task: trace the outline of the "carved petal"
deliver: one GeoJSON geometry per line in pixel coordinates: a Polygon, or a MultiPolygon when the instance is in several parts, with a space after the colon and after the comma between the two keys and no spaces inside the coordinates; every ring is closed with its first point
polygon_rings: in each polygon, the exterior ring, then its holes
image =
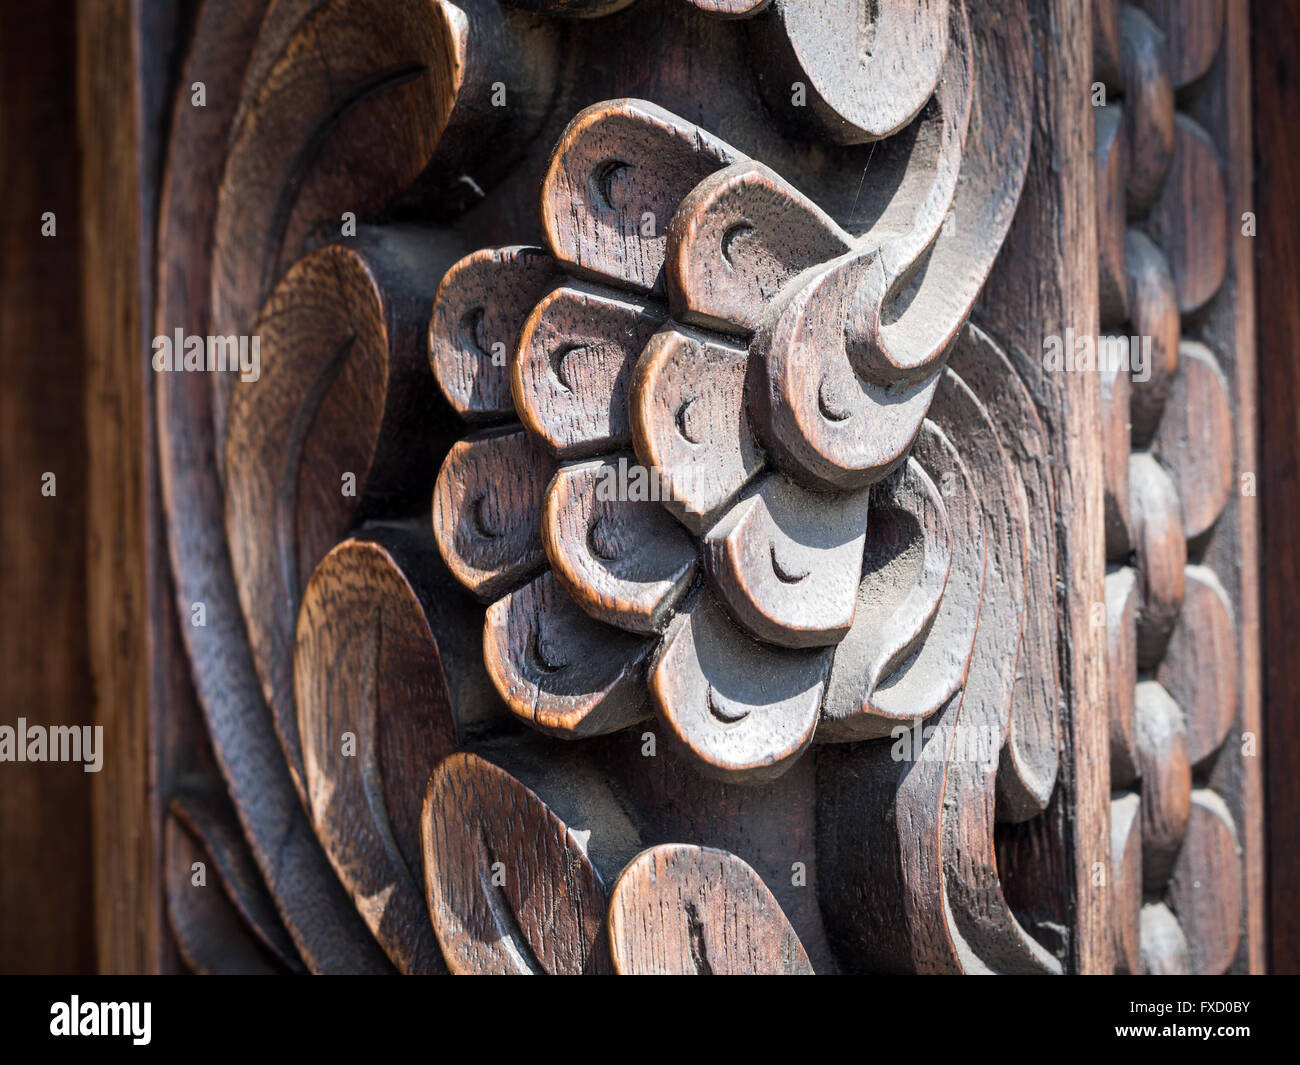
{"type": "Polygon", "coordinates": [[[1180,708],[1157,681],[1141,681],[1136,688],[1136,730],[1141,780],[1142,848],[1144,888],[1150,894],[1160,894],[1164,889],[1183,843],[1188,823],[1193,783],[1188,751],[1186,722],[1180,708]]]}
{"type": "Polygon", "coordinates": [[[1137,683],[1136,629],[1139,606],[1136,573],[1131,567],[1118,567],[1106,575],[1108,704],[1111,781],[1113,788],[1126,787],[1134,783],[1138,775],[1135,724],[1135,687],[1137,683]]]}
{"type": "Polygon", "coordinates": [[[635,0],[503,0],[507,5],[527,11],[542,13],[553,17],[581,19],[602,17],[616,12],[630,5],[635,0]]]}
{"type": "Polygon", "coordinates": [[[628,486],[627,457],[586,462],[560,467],[548,491],[542,519],[542,539],[555,574],[575,601],[590,617],[632,632],[647,634],[658,631],[695,576],[697,551],[690,537],[648,494],[637,500],[619,496],[628,486]]]}
{"type": "Polygon", "coordinates": [[[1156,431],[1179,367],[1181,326],[1174,282],[1164,255],[1142,232],[1129,229],[1126,240],[1126,279],[1131,329],[1145,343],[1149,337],[1150,351],[1145,381],[1131,380],[1130,395],[1131,447],[1147,447],[1156,431]]]}
{"type": "Polygon", "coordinates": [[[558,267],[553,258],[538,248],[515,246],[479,250],[455,263],[443,277],[434,300],[429,327],[429,354],[435,377],[452,407],[467,420],[476,421],[514,417],[508,361],[514,355],[522,327],[536,303],[559,279],[558,267]]]}
{"type": "Polygon", "coordinates": [[[643,669],[654,642],[610,627],[588,617],[567,594],[549,571],[489,607],[484,628],[484,658],[491,680],[513,713],[544,731],[569,739],[615,731],[650,714],[643,669]]]}
{"type": "Polygon", "coordinates": [[[758,644],[738,629],[707,592],[698,595],[673,618],[650,671],[650,688],[659,712],[678,740],[696,755],[705,770],[732,780],[770,780],[784,773],[812,740],[831,654],[826,649],[791,651],[758,644]]]}
{"type": "Polygon", "coordinates": [[[925,104],[937,85],[947,46],[948,0],[844,0],[836,4],[784,3],[776,6],[760,26],[762,44],[776,54],[779,76],[772,79],[788,97],[788,86],[794,79],[807,84],[809,108],[828,134],[843,144],[859,143],[888,136],[907,124],[925,104]]]}
{"type": "Polygon", "coordinates": [[[670,305],[676,318],[728,332],[753,332],[767,304],[790,279],[810,267],[843,254],[853,246],[853,238],[812,202],[759,162],[741,161],[704,179],[682,202],[669,225],[667,273],[670,305]]]}
{"type": "Polygon", "coordinates": [[[934,436],[927,451],[951,465],[943,471],[950,498],[957,502],[960,535],[958,573],[949,601],[945,593],[953,560],[954,538],[944,500],[916,457],[872,490],[872,509],[854,625],[835,653],[818,733],[818,740],[862,739],[887,734],[894,725],[931,715],[943,705],[961,683],[973,640],[983,562],[982,533],[973,492],[950,446],[928,422],[921,437],[934,436]],[[883,689],[878,687],[915,652],[919,656],[883,689]],[[946,608],[938,620],[941,598],[946,608]]]}
{"type": "Polygon", "coordinates": [[[440,265],[436,249],[425,238],[384,234],[353,246],[329,245],[299,260],[278,284],[263,309],[255,332],[260,338],[259,378],[236,384],[231,400],[226,441],[226,531],[241,607],[262,686],[295,780],[301,784],[301,752],[292,700],[293,633],[301,590],[315,566],[369,505],[412,504],[425,493],[436,442],[429,433],[436,425],[427,415],[437,396],[430,372],[416,345],[429,309],[411,263],[432,271],[440,265]],[[341,491],[340,470],[352,473],[353,492],[341,491]]]}
{"type": "Polygon", "coordinates": [[[963,153],[971,123],[974,77],[974,62],[970,26],[963,3],[951,3],[949,11],[949,36],[942,74],[931,101],[909,128],[879,147],[883,152],[910,141],[905,170],[897,177],[891,196],[860,242],[865,248],[878,249],[886,272],[901,276],[930,244],[950,213],[963,164],[963,153]]]}
{"type": "MultiPolygon", "coordinates": [[[[304,12],[265,69],[265,78],[249,88],[227,145],[212,238],[211,333],[222,336],[250,335],[257,309],[290,265],[319,239],[318,226],[336,233],[341,211],[353,211],[360,218],[381,209],[436,161],[450,171],[468,161],[467,142],[456,134],[482,114],[474,105],[487,87],[477,66],[469,17],[453,3],[424,0],[336,0],[304,12]]],[[[214,380],[214,425],[220,456],[231,383],[224,375],[214,380]]],[[[442,273],[424,274],[424,284],[442,273]]]]}
{"type": "Polygon", "coordinates": [[[1201,565],[1188,565],[1185,570],[1187,592],[1165,652],[1157,668],[1156,678],[1184,712],[1188,736],[1188,754],[1191,764],[1197,767],[1221,747],[1236,717],[1239,666],[1237,632],[1231,600],[1213,570],[1201,565]]]}
{"type": "Polygon", "coordinates": [[[766,641],[785,647],[825,646],[843,639],[854,619],[868,517],[869,489],[832,495],[809,492],[775,472],[757,479],[728,514],[707,534],[704,544],[707,569],[730,612],[753,634],[766,641]]]}
{"type": "Polygon", "coordinates": [[[418,793],[435,762],[456,747],[457,731],[446,677],[424,607],[394,555],[380,544],[349,540],[336,547],[320,564],[306,589],[299,618],[295,656],[295,692],[310,807],[318,838],[372,933],[402,973],[424,973],[445,971],[419,890],[418,793]],[[350,732],[356,750],[342,746],[350,732]]]}
{"type": "Polygon", "coordinates": [[[1111,918],[1117,973],[1134,974],[1141,972],[1140,932],[1142,901],[1140,796],[1133,792],[1125,792],[1110,800],[1111,857],[1111,918]]]}
{"type": "Polygon", "coordinates": [[[773,0],[687,0],[702,11],[723,18],[748,18],[758,13],[769,5],[773,0]]]}
{"type": "Polygon", "coordinates": [[[1179,347],[1178,369],[1152,445],[1152,452],[1169,475],[1181,501],[1184,536],[1190,541],[1203,535],[1214,525],[1232,494],[1234,478],[1234,428],[1226,379],[1209,349],[1196,341],[1183,341],[1179,347]]]}
{"type": "Polygon", "coordinates": [[[522,329],[517,356],[512,365],[514,403],[522,421],[552,452],[563,458],[582,457],[629,442],[628,389],[638,355],[663,321],[663,313],[652,304],[575,283],[555,289],[538,303],[522,329]]]}
{"type": "Polygon", "coordinates": [[[1140,920],[1141,972],[1146,975],[1184,975],[1193,972],[1188,942],[1178,920],[1164,902],[1146,902],[1141,909],[1140,920]]]}
{"type": "Polygon", "coordinates": [[[1206,131],[1185,115],[1177,114],[1174,121],[1174,148],[1170,169],[1151,207],[1147,231],[1168,256],[1181,312],[1187,314],[1203,306],[1221,287],[1226,271],[1228,252],[1228,224],[1223,173],[1213,141],[1206,131]]]}
{"type": "Polygon", "coordinates": [[[1187,834],[1172,872],[1168,892],[1169,902],[1186,936],[1191,971],[1198,974],[1221,974],[1227,971],[1237,953],[1242,923],[1243,882],[1240,844],[1231,813],[1222,799],[1208,788],[1192,791],[1187,834]]]}
{"type": "MultiPolygon", "coordinates": [[[[185,960],[197,971],[205,967],[204,958],[222,959],[236,943],[220,943],[218,928],[239,926],[232,940],[256,939],[258,946],[234,954],[251,961],[263,947],[284,966],[298,973],[304,969],[255,865],[238,820],[218,780],[209,787],[195,782],[196,788],[176,794],[169,802],[166,832],[167,884],[173,926],[181,924],[186,913],[200,918],[176,929],[185,960]],[[209,905],[195,898],[192,860],[210,860],[233,915],[218,917],[216,930],[200,917],[209,905]],[[189,861],[183,860],[186,854],[195,855],[189,861]]],[[[197,893],[206,894],[206,885],[197,893]]]]}
{"type": "Polygon", "coordinates": [[[757,873],[741,858],[722,850],[685,844],[663,844],[641,852],[623,871],[611,892],[608,922],[612,961],[619,974],[724,975],[813,975],[813,970],[801,943],[778,903],[757,873]]]}
{"type": "Polygon", "coordinates": [[[903,456],[919,429],[938,383],[937,373],[913,385],[888,387],[859,378],[849,359],[843,324],[849,313],[852,296],[871,262],[855,252],[816,269],[799,287],[791,286],[770,306],[751,346],[752,401],[761,437],[788,472],[820,486],[838,489],[861,488],[880,478],[903,456]]]}
{"type": "Polygon", "coordinates": [[[744,157],[724,142],[670,112],[643,100],[623,99],[596,104],[579,113],[566,129],[552,157],[542,188],[542,224],[553,255],[582,275],[613,279],[642,291],[661,289],[668,224],[683,197],[706,175],[744,157]]]}
{"type": "Polygon", "coordinates": [[[638,361],[628,397],[634,447],[641,462],[658,470],[663,505],[697,536],[711,526],[748,480],[762,467],[763,455],[750,430],[744,402],[744,385],[749,353],[718,340],[683,329],[666,327],[653,336],[638,361]]]}
{"type": "Polygon", "coordinates": [[[580,840],[537,795],[504,770],[471,753],[458,752],[441,761],[430,777],[423,809],[422,834],[428,911],[447,962],[453,973],[541,974],[570,975],[609,972],[604,923],[606,891],[580,840]]]}
{"type": "Polygon", "coordinates": [[[1150,453],[1134,453],[1130,460],[1130,488],[1141,605],[1137,628],[1138,665],[1140,669],[1152,669],[1161,658],[1181,608],[1185,592],[1187,547],[1183,532],[1182,504],[1173,483],[1150,453]]]}
{"type": "Polygon", "coordinates": [[[270,954],[245,921],[221,868],[201,842],[189,833],[176,815],[166,816],[163,832],[164,854],[162,877],[167,900],[168,917],[176,947],[191,972],[202,975],[267,975],[285,971],[278,959],[270,954]],[[195,868],[205,869],[205,880],[195,884],[195,868]],[[211,882],[206,879],[211,865],[211,882]]]}
{"type": "Polygon", "coordinates": [[[518,427],[510,430],[491,430],[461,440],[452,447],[442,465],[435,488],[433,503],[433,528],[442,557],[454,576],[483,601],[490,601],[545,564],[539,526],[545,490],[558,464],[518,427]]]}
{"type": "Polygon", "coordinates": [[[954,4],[944,72],[931,108],[921,117],[896,190],[856,250],[823,266],[799,286],[791,286],[767,309],[752,346],[756,417],[765,441],[791,474],[827,487],[860,487],[880,478],[909,447],[932,399],[940,357],[968,312],[1000,246],[1023,181],[1028,154],[1028,91],[1024,72],[1012,73],[1005,87],[1014,105],[992,118],[971,119],[971,89],[975,56],[989,64],[996,61],[990,46],[973,47],[963,4],[954,4]],[[999,204],[992,230],[981,220],[990,201],[999,204]],[[970,127],[974,150],[962,157],[970,127]],[[952,207],[954,224],[940,231],[952,207]]]}

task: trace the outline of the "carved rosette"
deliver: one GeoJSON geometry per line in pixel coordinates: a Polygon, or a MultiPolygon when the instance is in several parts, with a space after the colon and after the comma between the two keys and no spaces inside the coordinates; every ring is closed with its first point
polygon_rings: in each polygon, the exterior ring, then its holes
{"type": "MultiPolygon", "coordinates": [[[[467,420],[492,424],[451,449],[434,492],[433,525],[444,560],[466,587],[488,603],[483,654],[495,687],[515,715],[542,731],[572,739],[616,731],[654,714],[705,769],[733,779],[772,779],[814,741],[869,739],[936,712],[962,687],[973,647],[982,586],[970,573],[969,527],[953,529],[947,501],[977,492],[964,458],[971,442],[947,411],[975,398],[955,373],[943,385],[949,350],[997,249],[998,231],[986,232],[979,256],[961,238],[966,203],[985,209],[991,196],[1013,205],[1027,155],[1024,130],[1008,120],[1013,149],[997,173],[968,141],[972,73],[968,29],[957,7],[942,85],[916,136],[937,149],[912,154],[900,193],[873,229],[855,238],[780,176],[702,129],[643,100],[594,104],[574,118],[551,156],[540,195],[547,249],[516,246],[477,251],[449,269],[434,300],[429,339],[432,368],[449,403],[467,420]],[[945,412],[925,420],[942,383],[945,412]]],[[[994,348],[975,332],[965,346],[994,348]]]]}
{"type": "Polygon", "coordinates": [[[1056,586],[1053,501],[1050,440],[1009,357],[969,317],[1015,213],[1030,154],[1031,64],[1008,49],[1030,37],[1021,4],[872,0],[832,6],[714,0],[629,5],[622,0],[226,2],[201,9],[185,85],[212,54],[225,58],[206,113],[176,109],[161,222],[158,331],[260,336],[263,367],[256,383],[174,374],[158,383],[160,459],[180,615],[203,601],[208,623],[182,626],[215,759],[199,794],[230,796],[214,810],[178,794],[168,839],[172,923],[195,969],[249,967],[215,951],[182,877],[195,852],[210,853],[232,904],[220,910],[269,968],[402,972],[1059,971],[1061,961],[1023,928],[1001,893],[994,822],[1033,819],[1052,799],[1058,766],[1056,586]],[[647,75],[640,40],[680,55],[706,43],[719,69],[692,69],[690,86],[647,75]],[[657,758],[628,757],[618,733],[651,717],[674,744],[657,758]],[[576,56],[609,60],[575,82],[576,56]]]}

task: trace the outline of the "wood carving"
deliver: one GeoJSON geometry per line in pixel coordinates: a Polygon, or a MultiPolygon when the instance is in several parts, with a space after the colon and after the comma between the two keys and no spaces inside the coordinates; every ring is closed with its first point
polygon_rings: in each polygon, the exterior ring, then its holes
{"type": "MultiPolygon", "coordinates": [[[[206,0],[180,83],[207,73],[209,108],[175,108],[159,224],[158,333],[258,337],[257,379],[179,372],[157,380],[159,457],[177,602],[216,769],[243,831],[177,795],[167,835],[169,913],[186,961],[196,971],[543,973],[1061,972],[1079,966],[1081,934],[1022,888],[1074,847],[1078,736],[1087,724],[1073,669],[1080,536],[1057,519],[1076,510],[1058,409],[996,304],[1010,271],[1032,288],[1035,267],[998,260],[1005,242],[1042,227],[1035,174],[1054,164],[1035,73],[1050,61],[1027,0],[640,0],[206,0]],[[221,890],[196,897],[183,874],[209,855],[221,890]]],[[[1240,883],[1204,892],[1242,835],[1205,771],[1231,740],[1238,602],[1200,552],[1232,496],[1232,397],[1210,337],[1183,338],[1180,318],[1212,306],[1225,272],[1225,233],[1189,232],[1188,217],[1226,218],[1214,144],[1173,102],[1216,52],[1190,30],[1171,69],[1167,4],[1103,18],[1099,43],[1123,99],[1097,115],[1103,325],[1154,336],[1151,377],[1105,377],[1106,597],[1110,699],[1099,698],[1116,787],[1108,850],[1118,922],[1103,933],[1123,969],[1224,968],[1237,950],[1223,916],[1243,904],[1240,883]],[[1206,633],[1215,643],[1213,676],[1198,670],[1206,633]]]]}
{"type": "Polygon", "coordinates": [[[1117,971],[1220,973],[1254,963],[1238,955],[1247,921],[1243,906],[1248,865],[1244,862],[1239,821],[1245,813],[1250,744],[1240,665],[1244,652],[1235,599],[1219,578],[1240,565],[1240,516],[1254,490],[1239,485],[1234,411],[1242,400],[1222,368],[1240,358],[1236,339],[1218,323],[1234,314],[1234,283],[1228,278],[1229,220],[1222,155],[1225,149],[1186,108],[1199,114],[1224,92],[1222,76],[1206,75],[1222,59],[1225,12],[1221,0],[1181,4],[1144,0],[1138,7],[1122,6],[1118,24],[1118,67],[1097,56],[1123,94],[1096,119],[1098,177],[1107,190],[1098,198],[1102,327],[1149,343],[1149,364],[1120,371],[1106,383],[1106,546],[1112,566],[1106,579],[1112,785],[1118,789],[1111,803],[1112,877],[1117,971]],[[1121,271],[1128,276],[1126,294],[1115,283],[1121,271]]]}

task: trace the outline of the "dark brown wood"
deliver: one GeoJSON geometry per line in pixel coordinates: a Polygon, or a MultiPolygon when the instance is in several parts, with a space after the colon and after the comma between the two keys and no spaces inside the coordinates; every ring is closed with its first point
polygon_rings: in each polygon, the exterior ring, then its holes
{"type": "Polygon", "coordinates": [[[174,819],[168,819],[164,832],[166,857],[164,874],[169,917],[181,955],[191,971],[200,975],[268,975],[283,971],[241,920],[224,888],[225,884],[207,851],[174,819]]]}
{"type": "Polygon", "coordinates": [[[438,424],[447,417],[435,400],[433,377],[419,342],[427,327],[431,303],[425,277],[439,273],[451,262],[433,233],[389,227],[382,231],[362,230],[353,246],[330,245],[298,260],[269,296],[255,327],[262,359],[257,380],[241,378],[229,393],[225,440],[226,525],[233,572],[263,692],[298,790],[303,793],[301,747],[293,708],[292,637],[304,586],[319,560],[359,521],[370,515],[401,515],[427,506],[433,468],[439,453],[438,424]]]}
{"type": "Polygon", "coordinates": [[[453,444],[442,463],[433,497],[433,529],[443,559],[455,577],[479,598],[490,601],[514,587],[546,563],[540,525],[546,491],[558,465],[533,438],[516,425],[472,434],[453,444]]]}
{"type": "Polygon", "coordinates": [[[1141,945],[1142,872],[1141,865],[1143,853],[1139,794],[1130,791],[1111,801],[1110,812],[1112,847],[1110,866],[1115,963],[1116,973],[1137,974],[1142,971],[1141,945]]]}
{"type": "Polygon", "coordinates": [[[115,752],[92,783],[97,960],[101,970],[147,972],[160,965],[166,926],[160,899],[160,810],[150,791],[152,782],[150,646],[154,636],[159,572],[147,521],[151,476],[147,364],[141,356],[151,288],[141,235],[154,202],[133,71],[140,69],[137,28],[129,8],[84,3],[79,6],[77,65],[77,116],[83,165],[80,214],[83,320],[99,339],[87,345],[84,412],[87,444],[84,485],[88,536],[86,542],[86,622],[96,695],[95,714],[107,749],[115,752]],[[140,913],[139,922],[120,918],[140,913]]]}
{"type": "Polygon", "coordinates": [[[442,762],[429,780],[421,823],[429,910],[445,958],[452,972],[573,975],[609,971],[609,958],[604,919],[607,891],[574,834],[535,794],[503,770],[471,754],[456,753],[442,762]]]}
{"type": "MultiPolygon", "coordinates": [[[[157,451],[180,625],[212,751],[195,742],[180,683],[175,718],[122,715],[164,737],[132,798],[153,830],[139,851],[156,918],[164,887],[181,957],[194,970],[302,966],[314,972],[876,971],[881,972],[1239,971],[1259,967],[1258,772],[1245,747],[1257,729],[1252,500],[1237,488],[1253,459],[1250,273],[1231,223],[1243,202],[1241,13],[1198,2],[1188,27],[1156,0],[1136,7],[1065,0],[864,0],[833,9],[779,2],[207,0],[178,74],[159,225],[157,307],[142,299],[127,331],[260,342],[260,374],[158,370],[157,451]],[[249,850],[190,817],[159,818],[188,775],[230,795],[249,850]],[[1047,351],[1098,340],[1103,325],[1149,368],[1053,365],[1047,351]],[[220,891],[196,895],[185,868],[215,864],[220,891]],[[1195,668],[1206,633],[1214,668],[1195,668]]],[[[149,405],[134,398],[126,449],[106,430],[107,455],[149,453],[149,405]]],[[[167,928],[155,919],[146,955],[168,955],[167,928]]]]}
{"type": "Polygon", "coordinates": [[[195,973],[302,972],[301,962],[260,878],[237,821],[214,776],[199,786],[197,779],[170,801],[164,834],[164,876],[169,920],[185,964],[195,973]]]}
{"type": "Polygon", "coordinates": [[[449,687],[435,631],[417,588],[432,564],[432,538],[408,544],[384,534],[374,541],[347,540],[328,552],[305,587],[293,658],[297,729],[302,743],[305,785],[318,838],[370,930],[400,971],[408,974],[445,971],[420,892],[419,796],[435,764],[457,747],[457,699],[449,687]]]}
{"type": "Polygon", "coordinates": [[[1243,882],[1240,847],[1232,815],[1221,798],[1210,789],[1197,789],[1191,794],[1190,813],[1185,840],[1170,877],[1169,895],[1171,908],[1178,917],[1188,941],[1191,971],[1198,974],[1221,974],[1229,969],[1238,951],[1243,882]]]}
{"type": "MultiPolygon", "coordinates": [[[[1291,546],[1300,515],[1300,499],[1293,489],[1300,455],[1300,361],[1294,357],[1300,340],[1300,309],[1288,280],[1300,266],[1300,219],[1291,210],[1293,190],[1300,179],[1300,146],[1285,134],[1290,110],[1300,103],[1300,88],[1292,43],[1300,37],[1300,11],[1287,5],[1254,3],[1247,18],[1237,19],[1229,4],[1229,36],[1234,24],[1250,23],[1249,72],[1254,82],[1241,88],[1255,128],[1248,161],[1255,166],[1257,185],[1242,192],[1242,207],[1273,223],[1258,226],[1256,236],[1238,242],[1258,269],[1253,275],[1259,310],[1258,425],[1247,437],[1254,460],[1241,468],[1257,473],[1260,513],[1259,583],[1262,595],[1263,689],[1263,754],[1267,812],[1267,891],[1268,963],[1270,972],[1300,974],[1300,915],[1292,901],[1300,890],[1300,780],[1291,769],[1291,753],[1300,748],[1300,711],[1293,696],[1300,681],[1300,656],[1294,655],[1294,634],[1300,630],[1300,561],[1291,546]]],[[[1262,886],[1246,881],[1247,899],[1262,886]]],[[[1241,841],[1249,854],[1250,838],[1241,841]]]]}
{"type": "Polygon", "coordinates": [[[1129,214],[1139,215],[1154,199],[1165,178],[1174,149],[1174,100],[1165,35],[1139,8],[1121,3],[1119,24],[1121,77],[1124,95],[1129,167],[1126,185],[1129,214]]]}
{"type": "Polygon", "coordinates": [[[641,853],[626,867],[610,895],[609,938],[614,970],[621,974],[716,975],[813,975],[807,955],[778,904],[756,873],[742,860],[724,851],[678,844],[660,846],[641,853]]]}
{"type": "Polygon", "coordinates": [[[1150,895],[1158,895],[1168,879],[1183,845],[1189,814],[1192,779],[1188,752],[1186,723],[1180,708],[1156,681],[1139,681],[1135,695],[1135,730],[1139,773],[1141,777],[1142,861],[1144,890],[1150,895]]]}
{"type": "MultiPolygon", "coordinates": [[[[75,3],[58,1],[41,8],[7,5],[0,17],[0,155],[10,161],[0,178],[7,209],[0,227],[0,405],[0,478],[6,492],[0,534],[4,595],[0,605],[0,702],[5,726],[15,727],[19,716],[35,726],[92,725],[95,720],[85,621],[88,564],[80,542],[88,520],[86,431],[81,404],[89,352],[82,333],[83,309],[79,264],[83,229],[77,159],[76,86],[68,68],[76,53],[75,3]],[[38,142],[49,166],[19,165],[38,142]],[[56,232],[43,236],[45,212],[52,212],[56,232]],[[54,495],[41,491],[46,474],[54,475],[54,495]]],[[[89,972],[95,965],[91,807],[92,780],[80,765],[7,764],[0,766],[0,911],[9,916],[0,921],[0,970],[9,973],[89,972]]]]}
{"type": "MultiPolygon", "coordinates": [[[[249,839],[253,854],[299,951],[313,969],[392,971],[332,873],[302,808],[265,706],[246,638],[222,528],[224,508],[213,422],[213,399],[206,376],[171,372],[155,382],[159,469],[178,612],[199,699],[218,762],[249,839]],[[195,603],[204,604],[207,624],[199,627],[191,621],[195,603]]],[[[265,5],[258,0],[203,6],[192,32],[196,43],[181,77],[180,98],[174,107],[159,215],[158,294],[154,327],[166,337],[178,326],[194,336],[208,334],[213,231],[227,143],[240,99],[239,85],[250,60],[265,5]],[[203,110],[190,105],[190,85],[203,79],[211,102],[203,110]]]]}
{"type": "MultiPolygon", "coordinates": [[[[1138,6],[1144,9],[1167,37],[1171,59],[1170,76],[1175,89],[1181,89],[1205,74],[1213,63],[1220,49],[1224,23],[1225,0],[1138,0],[1138,6]]],[[[1235,116],[1244,120],[1246,115],[1235,116]]]]}
{"type": "Polygon", "coordinates": [[[1146,379],[1132,382],[1130,397],[1131,444],[1133,448],[1146,447],[1154,433],[1178,368],[1180,330],[1174,282],[1166,260],[1157,247],[1143,233],[1130,229],[1126,241],[1126,264],[1128,275],[1128,304],[1133,336],[1149,340],[1151,351],[1146,379]]]}
{"type": "Polygon", "coordinates": [[[1104,635],[1096,610],[1104,601],[1104,491],[1099,425],[1101,408],[1098,374],[1046,372],[1042,355],[1046,338],[1090,337],[1098,334],[1095,166],[1069,165],[1068,159],[1092,159],[1095,137],[1091,107],[1093,82],[1090,10],[1073,3],[1034,4],[1026,41],[1038,54],[1056,57],[1034,77],[1035,145],[1016,217],[981,299],[981,322],[999,342],[1029,389],[1050,440],[1056,488],[1056,528],[1061,675],[1064,702],[1061,724],[1062,750],[1057,790],[1043,818],[1002,830],[1000,872],[1005,889],[1027,924],[1078,972],[1111,972],[1113,940],[1109,890],[1097,883],[1096,870],[1111,855],[1104,635]],[[1029,260],[1040,264],[1032,284],[1021,282],[1018,264],[1029,260]]]}
{"type": "MultiPolygon", "coordinates": [[[[1112,682],[1133,690],[1112,694],[1112,765],[1118,784],[1139,789],[1114,800],[1113,810],[1140,794],[1143,907],[1139,935],[1145,971],[1260,971],[1263,949],[1260,899],[1242,886],[1259,883],[1258,686],[1252,673],[1257,656],[1253,461],[1254,345],[1250,255],[1243,240],[1250,228],[1249,118],[1244,110],[1244,5],[1231,6],[1225,29],[1224,4],[1208,0],[1178,10],[1163,1],[1144,4],[1151,17],[1125,7],[1120,24],[1125,116],[1130,120],[1131,151],[1148,141],[1146,158],[1131,158],[1127,185],[1130,360],[1117,371],[1132,374],[1128,447],[1115,409],[1106,439],[1108,467],[1116,468],[1129,446],[1129,529],[1117,504],[1108,512],[1108,547],[1113,561],[1135,566],[1136,588],[1127,589],[1127,565],[1110,577],[1108,613],[1112,682]],[[1210,853],[1223,868],[1217,873],[1206,863],[1210,853]],[[1132,671],[1130,639],[1140,674],[1132,671]]],[[[1120,966],[1132,969],[1131,944],[1121,938],[1120,966]]]]}

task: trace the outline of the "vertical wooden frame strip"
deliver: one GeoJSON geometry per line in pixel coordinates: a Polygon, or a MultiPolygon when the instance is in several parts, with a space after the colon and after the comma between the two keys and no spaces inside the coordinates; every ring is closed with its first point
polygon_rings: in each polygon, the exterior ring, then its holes
{"type": "Polygon", "coordinates": [[[1247,212],[1255,212],[1251,95],[1250,14],[1246,0],[1231,0],[1226,4],[1225,51],[1229,126],[1222,144],[1228,153],[1226,173],[1229,200],[1230,270],[1236,279],[1235,326],[1236,355],[1232,367],[1236,405],[1236,432],[1239,478],[1239,613],[1241,652],[1240,729],[1256,736],[1256,756],[1243,759],[1240,796],[1245,872],[1245,944],[1242,957],[1250,973],[1263,973],[1267,965],[1263,760],[1260,746],[1263,735],[1263,709],[1261,691],[1259,508],[1257,495],[1240,492],[1242,472],[1259,473],[1258,440],[1259,422],[1255,268],[1255,237],[1247,235],[1242,224],[1247,212]]]}
{"type": "Polygon", "coordinates": [[[1300,10],[1291,5],[1263,2],[1252,5],[1255,150],[1259,165],[1258,199],[1254,205],[1260,223],[1254,250],[1258,256],[1259,332],[1259,381],[1268,385],[1259,392],[1259,485],[1263,500],[1259,514],[1266,670],[1264,677],[1264,748],[1267,767],[1267,869],[1268,967],[1272,973],[1300,973],[1300,914],[1294,902],[1300,889],[1300,778],[1294,770],[1295,751],[1300,748],[1300,705],[1294,697],[1300,677],[1300,658],[1294,654],[1295,634],[1300,624],[1300,558],[1294,548],[1295,527],[1300,519],[1300,496],[1295,487],[1296,462],[1300,460],[1300,423],[1295,416],[1300,399],[1300,304],[1294,298],[1294,280],[1300,267],[1300,217],[1294,212],[1294,190],[1300,178],[1300,148],[1292,132],[1300,85],[1296,78],[1294,43],[1300,36],[1300,10]]]}
{"type": "Polygon", "coordinates": [[[77,104],[83,159],[81,222],[84,311],[87,332],[85,410],[87,433],[87,559],[89,648],[96,693],[94,722],[103,726],[104,764],[91,785],[97,956],[101,972],[146,972],[155,969],[162,927],[156,887],[156,818],[150,795],[150,673],[147,395],[143,334],[142,193],[136,93],[138,70],[133,8],[130,3],[86,0],[78,5],[77,104]]]}

